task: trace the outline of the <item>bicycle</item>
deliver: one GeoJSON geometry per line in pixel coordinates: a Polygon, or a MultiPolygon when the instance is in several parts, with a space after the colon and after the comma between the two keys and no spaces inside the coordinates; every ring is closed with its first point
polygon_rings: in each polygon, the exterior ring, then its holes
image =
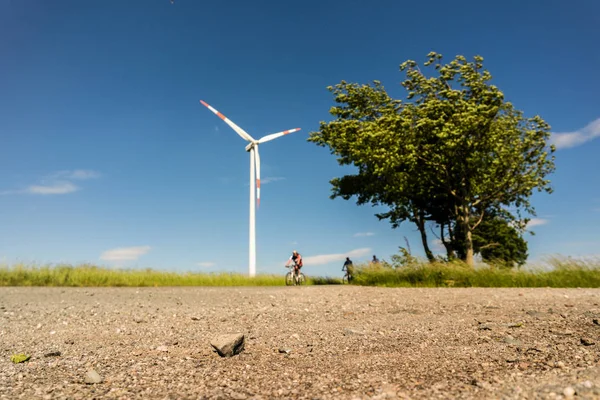
{"type": "Polygon", "coordinates": [[[348,270],[343,268],[342,270],[344,273],[343,277],[342,278],[342,284],[346,284],[350,283],[353,277],[350,274],[348,270]]]}
{"type": "Polygon", "coordinates": [[[298,269],[296,269],[296,263],[292,261],[291,263],[288,262],[285,267],[290,269],[285,277],[286,286],[294,285],[301,285],[305,283],[305,277],[303,273],[298,269]]]}

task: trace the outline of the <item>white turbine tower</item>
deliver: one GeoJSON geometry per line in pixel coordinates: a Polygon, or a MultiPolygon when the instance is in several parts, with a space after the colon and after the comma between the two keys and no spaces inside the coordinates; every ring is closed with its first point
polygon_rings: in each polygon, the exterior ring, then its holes
{"type": "Polygon", "coordinates": [[[272,140],[287,134],[301,130],[298,128],[292,129],[267,135],[257,140],[256,140],[246,132],[214,108],[202,100],[199,102],[206,107],[220,118],[243,138],[250,143],[244,149],[250,153],[250,180],[249,235],[249,276],[254,277],[256,273],[256,242],[255,219],[255,208],[260,205],[260,158],[258,149],[258,145],[272,140]]]}

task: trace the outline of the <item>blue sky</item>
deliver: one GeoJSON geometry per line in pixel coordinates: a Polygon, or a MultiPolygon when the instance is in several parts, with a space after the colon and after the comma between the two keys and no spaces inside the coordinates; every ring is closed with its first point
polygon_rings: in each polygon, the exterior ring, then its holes
{"type": "Polygon", "coordinates": [[[246,143],[221,120],[198,103],[202,98],[255,137],[300,126],[303,130],[261,145],[263,187],[257,218],[257,272],[284,272],[283,265],[294,247],[306,257],[306,274],[338,275],[345,254],[360,262],[375,254],[388,259],[408,237],[415,254],[423,254],[414,226],[407,224],[396,230],[373,216],[375,209],[339,199],[330,201],[330,179],[346,172],[326,150],[305,141],[321,120],[329,120],[333,99],[325,87],[344,80],[362,83],[380,79],[393,96],[404,96],[398,64],[410,58],[423,62],[428,51],[438,51],[448,60],[457,54],[480,55],[510,102],[530,116],[538,114],[551,124],[559,148],[552,183],[556,193],[533,196],[538,215],[531,227],[537,234],[529,238],[530,261],[557,253],[574,256],[600,254],[600,157],[600,81],[597,77],[600,3],[589,1],[507,1],[496,3],[465,1],[453,7],[442,1],[405,2],[391,1],[239,1],[205,2],[186,0],[84,1],[0,0],[0,262],[80,263],[187,271],[247,271],[249,154],[244,151],[246,143]]]}

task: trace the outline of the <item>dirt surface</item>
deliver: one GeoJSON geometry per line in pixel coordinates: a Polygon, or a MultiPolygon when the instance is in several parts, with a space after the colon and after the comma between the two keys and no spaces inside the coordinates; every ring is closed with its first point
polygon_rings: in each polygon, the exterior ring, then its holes
{"type": "Polygon", "coordinates": [[[0,288],[0,398],[87,398],[185,399],[190,398],[322,398],[570,398],[600,398],[600,290],[580,289],[398,289],[342,286],[264,288],[0,288]],[[245,336],[244,351],[232,357],[220,357],[209,344],[216,336],[242,332],[245,336]],[[13,364],[9,358],[18,352],[32,355],[28,362],[13,364]]]}

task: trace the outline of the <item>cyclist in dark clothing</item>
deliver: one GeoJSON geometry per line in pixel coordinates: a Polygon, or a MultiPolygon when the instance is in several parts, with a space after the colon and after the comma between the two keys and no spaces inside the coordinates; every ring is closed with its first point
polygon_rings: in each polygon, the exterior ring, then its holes
{"type": "Polygon", "coordinates": [[[347,271],[348,279],[349,282],[352,278],[353,274],[353,264],[349,257],[346,257],[346,260],[343,265],[342,271],[347,271]]]}

